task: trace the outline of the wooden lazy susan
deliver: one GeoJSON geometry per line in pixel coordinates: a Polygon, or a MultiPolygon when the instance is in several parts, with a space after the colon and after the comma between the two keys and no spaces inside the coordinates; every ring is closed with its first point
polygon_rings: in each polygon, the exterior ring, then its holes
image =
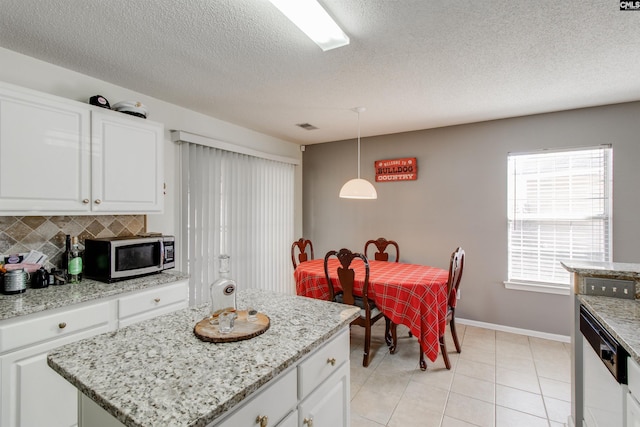
{"type": "Polygon", "coordinates": [[[269,317],[262,313],[256,313],[256,320],[251,322],[247,320],[247,310],[240,310],[236,312],[238,317],[235,319],[233,331],[226,333],[220,333],[218,325],[211,321],[211,317],[207,317],[198,322],[194,327],[194,334],[203,341],[217,343],[235,342],[250,339],[262,334],[270,328],[270,321],[269,317]]]}

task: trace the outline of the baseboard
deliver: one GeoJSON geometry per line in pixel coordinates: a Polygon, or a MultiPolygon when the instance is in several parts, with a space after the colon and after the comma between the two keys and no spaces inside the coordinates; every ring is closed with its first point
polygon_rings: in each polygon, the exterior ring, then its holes
{"type": "Polygon", "coordinates": [[[512,333],[556,341],[570,343],[570,336],[561,335],[557,334],[553,334],[537,331],[506,326],[495,324],[471,320],[456,317],[455,322],[461,324],[489,329],[499,331],[512,333]]]}

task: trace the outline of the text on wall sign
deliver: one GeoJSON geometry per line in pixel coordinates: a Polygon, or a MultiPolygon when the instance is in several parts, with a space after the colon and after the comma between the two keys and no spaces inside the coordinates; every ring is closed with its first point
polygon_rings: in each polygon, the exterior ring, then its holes
{"type": "Polygon", "coordinates": [[[379,182],[404,181],[409,180],[417,180],[417,158],[401,158],[399,159],[395,159],[379,160],[375,161],[375,181],[379,182]]]}

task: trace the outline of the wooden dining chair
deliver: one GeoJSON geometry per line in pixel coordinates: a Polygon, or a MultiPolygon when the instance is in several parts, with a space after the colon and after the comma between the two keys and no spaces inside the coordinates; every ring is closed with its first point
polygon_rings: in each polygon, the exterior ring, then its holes
{"type": "MultiPolygon", "coordinates": [[[[465,251],[460,246],[451,254],[447,287],[447,301],[446,324],[449,325],[454,344],[457,352],[460,353],[461,349],[455,326],[455,310],[457,299],[457,295],[459,288],[464,266],[465,251]]],[[[444,332],[439,338],[440,349],[447,369],[451,369],[451,366],[446,346],[444,332]]],[[[420,350],[420,366],[421,370],[426,370],[426,364],[424,360],[424,353],[420,350]]]]}
{"type": "Polygon", "coordinates": [[[291,257],[293,265],[294,271],[297,266],[300,263],[314,258],[314,254],[313,245],[311,241],[307,239],[301,238],[298,240],[293,242],[291,249],[291,257]]]}
{"type": "Polygon", "coordinates": [[[361,326],[365,328],[365,337],[363,361],[363,366],[368,367],[370,360],[371,330],[374,323],[384,317],[383,313],[376,307],[374,301],[368,297],[369,277],[370,272],[369,263],[366,257],[362,254],[352,252],[348,249],[343,248],[339,251],[334,250],[327,252],[324,258],[324,266],[325,274],[330,293],[330,300],[337,302],[357,306],[361,309],[359,318],[355,319],[351,324],[361,326]],[[357,296],[354,292],[355,278],[355,272],[351,265],[352,261],[357,258],[361,259],[365,266],[364,282],[361,294],[357,296]],[[332,283],[329,268],[329,258],[336,257],[340,264],[337,269],[337,277],[342,289],[336,292],[332,283]]]}
{"type": "Polygon", "coordinates": [[[399,262],[399,247],[397,242],[380,237],[375,240],[370,240],[365,243],[364,251],[364,255],[367,256],[368,252],[368,247],[371,245],[375,245],[378,251],[374,253],[374,259],[377,261],[389,261],[389,253],[385,252],[389,245],[395,247],[395,262],[399,262]]]}

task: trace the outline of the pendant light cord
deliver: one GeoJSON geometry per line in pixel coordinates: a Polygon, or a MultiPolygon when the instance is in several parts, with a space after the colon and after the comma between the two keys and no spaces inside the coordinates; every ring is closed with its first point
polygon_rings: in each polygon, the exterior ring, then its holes
{"type": "Polygon", "coordinates": [[[357,111],[358,117],[358,164],[357,168],[358,172],[358,179],[360,179],[360,135],[360,111],[357,111]]]}

